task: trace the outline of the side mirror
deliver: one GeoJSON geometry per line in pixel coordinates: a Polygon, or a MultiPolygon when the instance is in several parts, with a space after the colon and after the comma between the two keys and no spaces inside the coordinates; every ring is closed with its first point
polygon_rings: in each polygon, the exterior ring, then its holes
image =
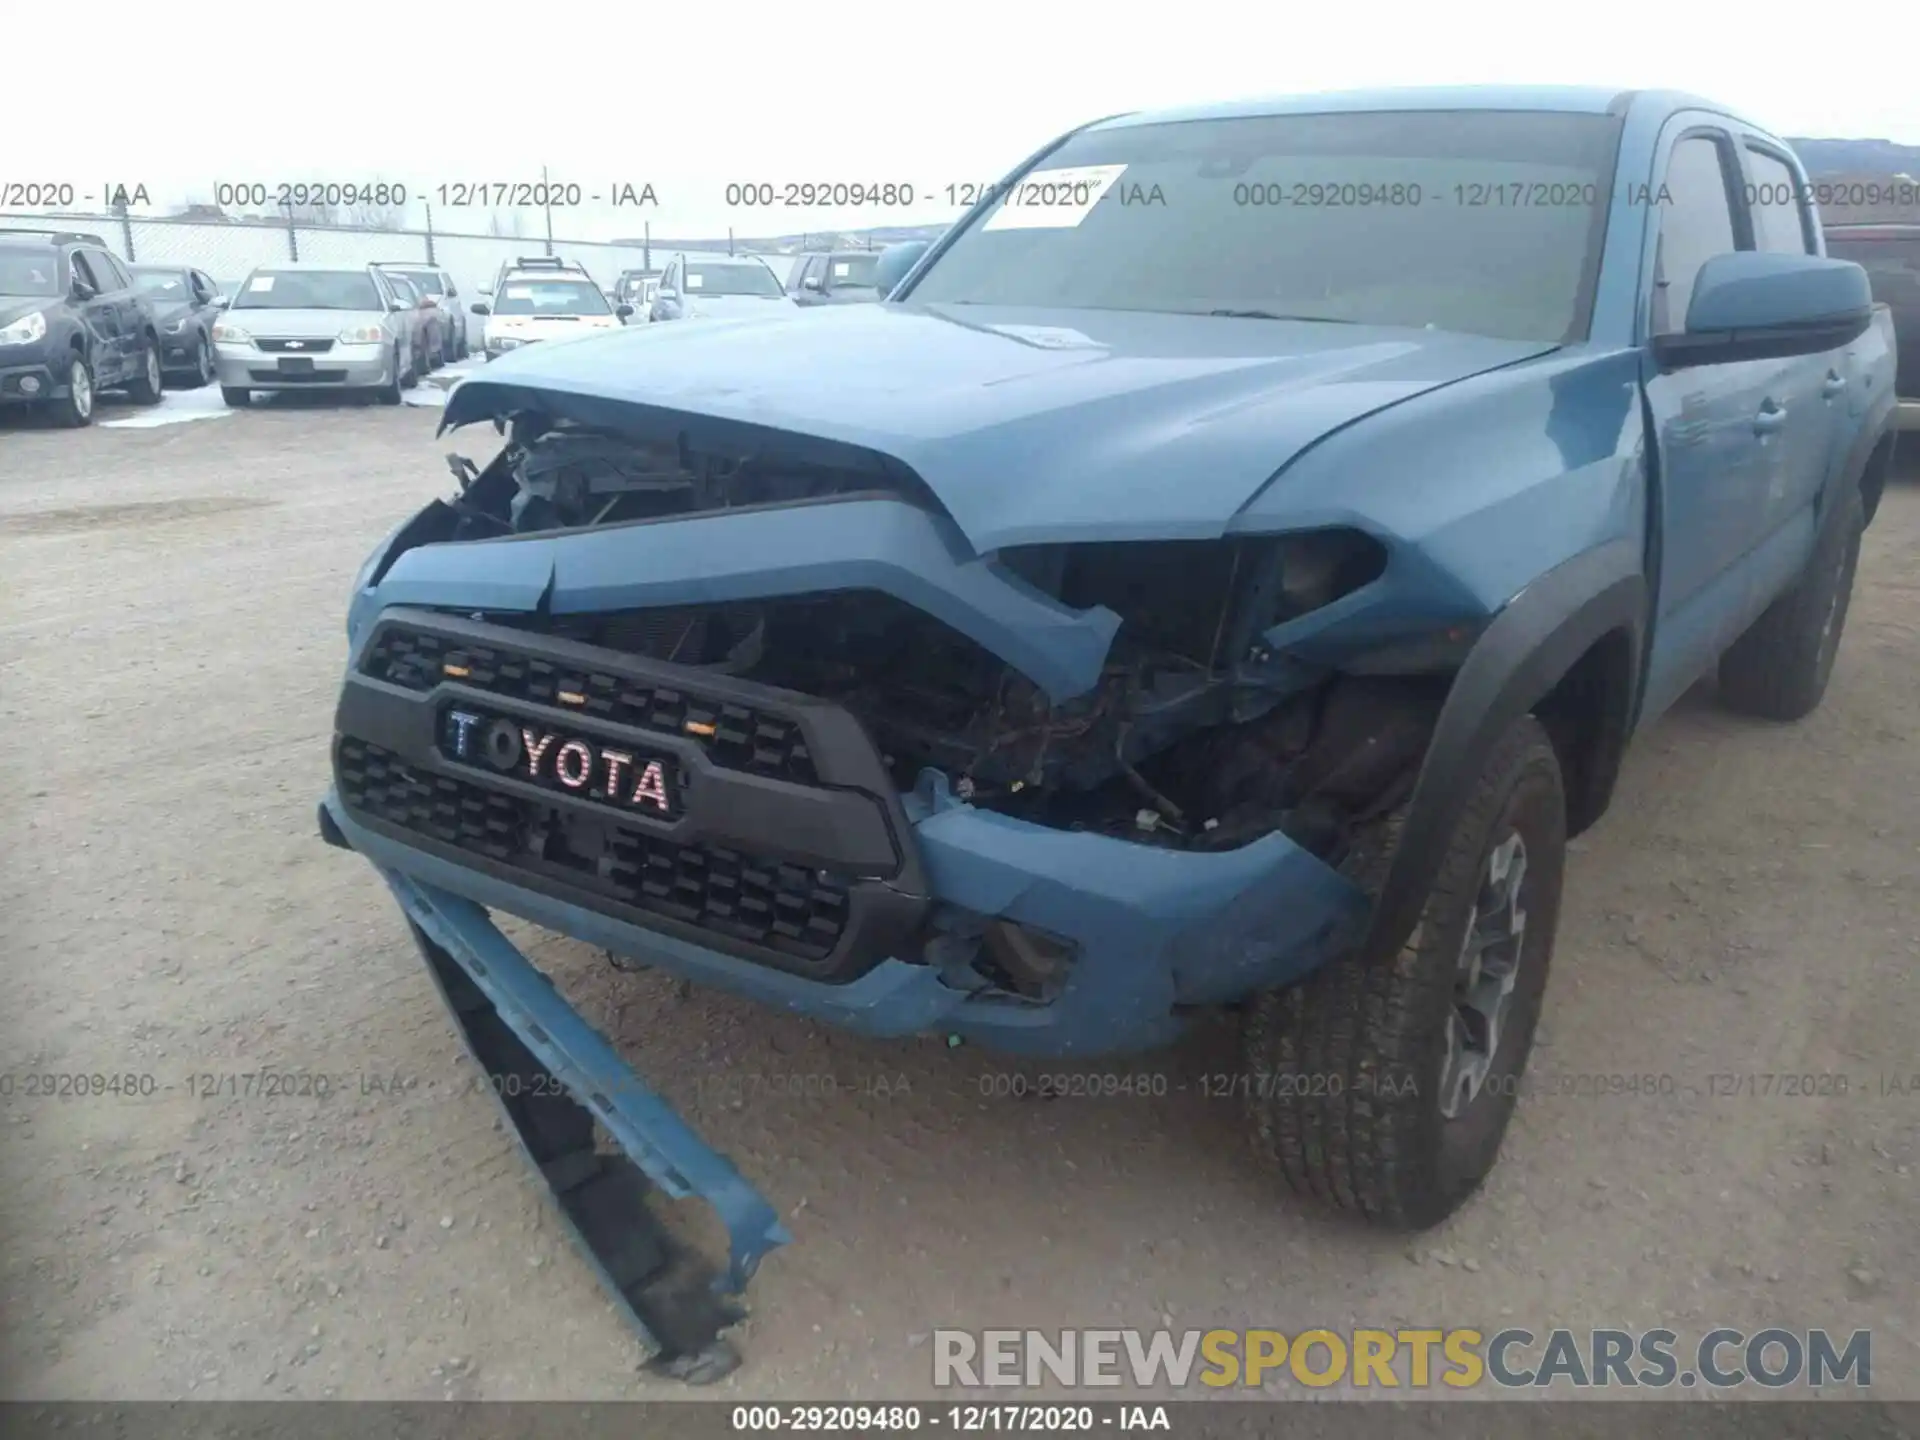
{"type": "Polygon", "coordinates": [[[486,316],[491,313],[490,306],[485,303],[479,302],[475,302],[469,307],[472,314],[482,316],[486,316]]]}
{"type": "Polygon", "coordinates": [[[231,304],[231,298],[224,294],[217,294],[209,301],[210,307],[219,310],[225,310],[231,304]]]}
{"type": "Polygon", "coordinates": [[[931,241],[909,241],[891,245],[881,252],[875,266],[873,283],[881,299],[886,299],[931,246],[931,241]]]}
{"type": "Polygon", "coordinates": [[[1663,369],[1810,355],[1842,347],[1860,336],[1870,326],[1873,300],[1868,275],[1859,264],[1817,256],[1744,251],[1717,255],[1702,265],[1695,280],[1683,332],[1653,337],[1652,352],[1663,369]]]}
{"type": "Polygon", "coordinates": [[[76,275],[71,281],[71,298],[76,301],[85,301],[95,297],[99,293],[87,281],[76,275]]]}
{"type": "Polygon", "coordinates": [[[389,303],[388,309],[393,312],[402,312],[414,307],[410,306],[405,300],[395,297],[389,303]]]}
{"type": "Polygon", "coordinates": [[[636,312],[631,304],[623,303],[616,307],[615,315],[624,322],[636,312]]]}
{"type": "Polygon", "coordinates": [[[802,280],[802,288],[810,291],[819,292],[822,288],[822,283],[820,277],[809,276],[802,280]]]}
{"type": "Polygon", "coordinates": [[[677,303],[680,297],[677,289],[662,289],[657,292],[656,299],[666,302],[677,303]]]}

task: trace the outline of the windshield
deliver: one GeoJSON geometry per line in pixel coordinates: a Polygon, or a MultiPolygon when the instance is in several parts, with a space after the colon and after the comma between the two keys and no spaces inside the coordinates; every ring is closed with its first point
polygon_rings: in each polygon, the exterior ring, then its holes
{"type": "Polygon", "coordinates": [[[411,284],[423,295],[441,296],[444,292],[440,277],[433,272],[401,271],[391,271],[387,274],[403,279],[411,284]]]}
{"type": "Polygon", "coordinates": [[[957,237],[910,292],[914,302],[1194,313],[1233,310],[1384,325],[1443,328],[1497,337],[1558,342],[1586,334],[1586,296],[1609,196],[1618,121],[1588,114],[1446,111],[1255,116],[1120,126],[1074,135],[957,237]]]}
{"type": "Polygon", "coordinates": [[[503,315],[600,315],[610,313],[606,298],[596,285],[586,281],[515,279],[506,284],[493,307],[494,314],[503,315]]]}
{"type": "Polygon", "coordinates": [[[193,296],[185,272],[172,271],[135,269],[133,273],[137,289],[141,294],[160,301],[185,302],[193,296]]]}
{"type": "Polygon", "coordinates": [[[689,264],[686,268],[685,287],[691,296],[762,296],[779,298],[784,295],[783,289],[771,270],[765,264],[689,264]]]}
{"type": "Polygon", "coordinates": [[[56,253],[50,248],[36,249],[18,248],[0,248],[0,294],[20,296],[49,297],[58,295],[56,253]]]}
{"type": "Polygon", "coordinates": [[[254,272],[233,299],[229,309],[311,309],[378,312],[386,310],[371,275],[363,270],[319,271],[263,270],[254,272]]]}
{"type": "Polygon", "coordinates": [[[875,285],[874,276],[879,257],[878,252],[834,256],[829,264],[828,281],[830,288],[871,288],[875,285]]]}

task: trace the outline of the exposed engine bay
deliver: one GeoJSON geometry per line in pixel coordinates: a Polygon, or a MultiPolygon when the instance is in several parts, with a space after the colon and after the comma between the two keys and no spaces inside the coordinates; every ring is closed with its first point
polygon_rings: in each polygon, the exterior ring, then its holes
{"type": "MultiPolygon", "coordinates": [[[[1231,849],[1279,828],[1324,857],[1337,858],[1354,827],[1408,794],[1447,683],[1429,676],[1354,677],[1310,668],[1244,665],[1260,630],[1346,595],[1381,573],[1385,552],[1357,532],[1326,532],[1304,545],[1299,537],[1042,546],[1000,552],[994,559],[1011,576],[1078,610],[1104,605],[1122,620],[1099,685],[1063,704],[975,642],[889,594],[863,589],[724,605],[565,616],[488,615],[487,619],[834,700],[866,724],[903,792],[929,767],[945,773],[962,800],[1038,823],[1188,849],[1231,849]]],[[[670,443],[552,423],[525,412],[511,418],[510,442],[484,473],[450,455],[461,489],[428,539],[479,540],[881,493],[938,511],[938,502],[912,474],[875,455],[870,465],[823,464],[775,452],[719,455],[692,450],[683,434],[670,443]]]]}

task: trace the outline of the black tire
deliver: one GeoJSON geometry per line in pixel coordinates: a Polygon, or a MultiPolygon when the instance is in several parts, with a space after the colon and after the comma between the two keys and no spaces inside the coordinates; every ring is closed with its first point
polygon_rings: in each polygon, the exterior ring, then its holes
{"type": "MultiPolygon", "coordinates": [[[[1557,924],[1566,844],[1566,808],[1560,767],[1545,731],[1533,716],[1523,716],[1496,743],[1453,833],[1418,925],[1397,955],[1337,957],[1294,987],[1261,995],[1249,1006],[1243,1036],[1247,1115],[1256,1154],[1296,1192],[1385,1227],[1418,1231],[1435,1225],[1458,1209],[1492,1170],[1511,1116],[1543,1001],[1557,924]],[[1514,976],[1477,1092],[1461,1096],[1453,1119],[1443,1113],[1452,1033],[1463,1021],[1461,961],[1498,853],[1513,861],[1516,835],[1522,864],[1511,906],[1524,918],[1516,938],[1508,937],[1514,976]]],[[[1402,818],[1396,814],[1363,839],[1343,869],[1370,892],[1383,882],[1402,818]]],[[[1486,913],[1497,923],[1507,911],[1491,906],[1486,913]]],[[[1480,974],[1505,973],[1503,961],[1480,974]]]]}
{"type": "Polygon", "coordinates": [[[220,390],[224,403],[231,408],[245,408],[249,406],[252,393],[250,389],[243,387],[233,387],[223,385],[220,390]]]}
{"type": "Polygon", "coordinates": [[[55,425],[64,428],[78,428],[92,425],[95,405],[92,368],[85,356],[76,351],[69,356],[66,379],[68,391],[67,396],[48,402],[47,410],[55,425]]]}
{"type": "Polygon", "coordinates": [[[215,369],[210,340],[204,332],[200,335],[196,349],[193,388],[204,388],[213,382],[215,377],[215,369]]]}
{"type": "Polygon", "coordinates": [[[1780,721],[1798,721],[1818,707],[1825,694],[1844,629],[1858,563],[1864,520],[1861,496],[1849,485],[1837,501],[1844,509],[1824,530],[1801,578],[1790,591],[1778,598],[1721,657],[1718,672],[1722,700],[1731,708],[1747,714],[1780,721]]]}
{"type": "Polygon", "coordinates": [[[144,341],[138,374],[126,385],[126,392],[136,404],[150,406],[159,403],[164,392],[164,380],[159,342],[149,334],[144,341]]]}
{"type": "Polygon", "coordinates": [[[392,374],[387,384],[375,388],[373,393],[378,403],[385,405],[399,405],[402,401],[402,390],[411,382],[403,377],[401,353],[396,347],[393,358],[392,374]]]}

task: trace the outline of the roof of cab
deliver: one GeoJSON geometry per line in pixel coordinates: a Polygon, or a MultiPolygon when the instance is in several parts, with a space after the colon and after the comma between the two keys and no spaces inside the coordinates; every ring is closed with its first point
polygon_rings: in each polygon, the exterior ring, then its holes
{"type": "Polygon", "coordinates": [[[1292,114],[1420,110],[1553,112],[1622,115],[1631,106],[1641,105],[1672,110],[1701,109],[1745,120],[1716,102],[1682,92],[1594,87],[1490,85],[1486,86],[1410,87],[1279,95],[1139,112],[1113,117],[1088,128],[1101,129],[1155,123],[1292,114]]]}

